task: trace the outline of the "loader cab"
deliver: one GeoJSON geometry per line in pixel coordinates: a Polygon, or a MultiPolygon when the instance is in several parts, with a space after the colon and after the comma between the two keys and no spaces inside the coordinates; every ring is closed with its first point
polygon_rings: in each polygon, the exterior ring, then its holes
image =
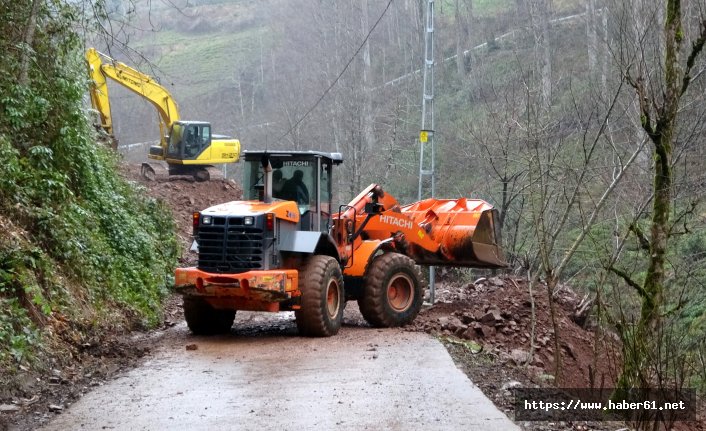
{"type": "Polygon", "coordinates": [[[300,217],[299,230],[328,232],[332,211],[332,167],[343,162],[341,153],[329,153],[313,151],[244,151],[243,156],[245,162],[243,188],[244,186],[244,199],[268,202],[283,200],[296,202],[300,217]],[[268,175],[266,169],[271,170],[268,175]]]}
{"type": "Polygon", "coordinates": [[[187,160],[195,160],[204,151],[210,146],[212,137],[211,134],[211,124],[207,122],[185,121],[177,121],[172,124],[168,140],[167,155],[168,159],[187,160]]]}

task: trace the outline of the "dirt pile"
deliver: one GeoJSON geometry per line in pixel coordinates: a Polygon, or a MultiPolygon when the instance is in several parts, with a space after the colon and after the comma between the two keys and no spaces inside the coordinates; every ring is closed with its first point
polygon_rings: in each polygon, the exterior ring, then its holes
{"type": "MultiPolygon", "coordinates": [[[[512,387],[613,387],[619,368],[619,343],[614,335],[579,326],[572,319],[581,299],[570,288],[564,287],[554,294],[556,319],[559,335],[559,352],[561,356],[561,373],[557,380],[555,366],[555,341],[546,285],[540,285],[530,294],[526,279],[511,277],[498,277],[480,278],[471,283],[461,283],[448,276],[437,285],[436,304],[423,310],[408,330],[427,332],[440,338],[456,363],[468,376],[497,406],[512,418],[515,412],[512,387]]],[[[525,430],[615,430],[617,423],[574,422],[570,423],[527,422],[520,424],[525,430]]]]}
{"type": "Polygon", "coordinates": [[[512,277],[503,278],[493,277],[479,279],[472,283],[459,284],[445,283],[439,286],[439,300],[434,306],[422,311],[413,325],[413,329],[452,338],[471,341],[490,354],[501,364],[521,367],[529,379],[537,383],[550,383],[565,387],[611,386],[616,378],[618,364],[618,343],[613,335],[604,333],[597,336],[594,330],[582,328],[571,319],[581,299],[572,291],[565,287],[554,295],[562,369],[558,381],[555,381],[555,344],[552,328],[552,322],[546,286],[541,284],[531,297],[526,280],[512,277]]]}

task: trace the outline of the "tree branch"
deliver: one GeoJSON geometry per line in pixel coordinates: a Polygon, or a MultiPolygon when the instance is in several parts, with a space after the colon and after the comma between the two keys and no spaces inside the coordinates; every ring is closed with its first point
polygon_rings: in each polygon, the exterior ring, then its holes
{"type": "Polygon", "coordinates": [[[692,69],[695,63],[696,58],[703,49],[704,45],[706,42],[706,20],[702,20],[701,25],[701,30],[698,38],[693,42],[691,51],[688,58],[684,74],[682,81],[682,85],[680,93],[680,96],[685,93],[692,79],[690,75],[692,69]]]}
{"type": "Polygon", "coordinates": [[[635,289],[640,297],[645,298],[647,297],[647,294],[642,287],[633,280],[628,274],[623,271],[618,269],[611,265],[606,269],[612,272],[620,277],[631,287],[635,289]]]}
{"type": "Polygon", "coordinates": [[[650,249],[649,241],[639,226],[634,222],[629,225],[629,231],[633,232],[636,236],[640,244],[640,248],[649,253],[650,249]]]}

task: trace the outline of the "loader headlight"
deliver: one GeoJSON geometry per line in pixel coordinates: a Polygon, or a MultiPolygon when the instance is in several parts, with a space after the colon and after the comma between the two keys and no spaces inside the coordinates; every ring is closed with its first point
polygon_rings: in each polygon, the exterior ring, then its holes
{"type": "Polygon", "coordinates": [[[246,216],[243,220],[243,224],[247,226],[252,226],[254,223],[254,217],[250,216],[246,216]]]}
{"type": "Polygon", "coordinates": [[[201,217],[201,221],[203,225],[211,225],[213,220],[212,217],[212,216],[205,215],[201,217]]]}

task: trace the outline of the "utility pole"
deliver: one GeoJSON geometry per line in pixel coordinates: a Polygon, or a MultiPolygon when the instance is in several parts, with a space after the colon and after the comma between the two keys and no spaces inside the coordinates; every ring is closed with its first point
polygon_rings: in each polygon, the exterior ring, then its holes
{"type": "MultiPolygon", "coordinates": [[[[434,29],[434,0],[427,0],[427,5],[425,19],[425,59],[423,73],[422,116],[420,138],[420,158],[419,181],[418,199],[433,198],[435,194],[435,165],[434,130],[434,43],[433,39],[434,29]]],[[[432,265],[429,269],[430,303],[434,304],[435,288],[435,269],[432,265]]]]}

